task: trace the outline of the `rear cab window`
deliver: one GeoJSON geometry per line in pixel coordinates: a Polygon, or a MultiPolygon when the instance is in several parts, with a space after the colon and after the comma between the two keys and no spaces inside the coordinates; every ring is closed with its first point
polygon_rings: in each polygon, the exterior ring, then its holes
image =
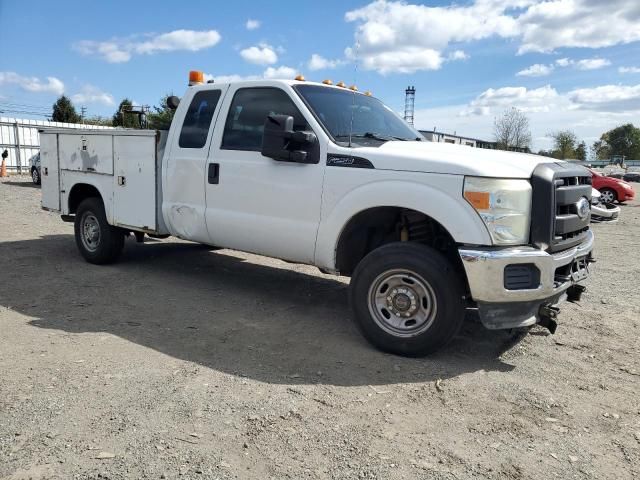
{"type": "Polygon", "coordinates": [[[178,142],[180,148],[203,148],[206,143],[211,123],[216,107],[221,95],[221,90],[204,90],[196,93],[185,115],[178,142]]]}

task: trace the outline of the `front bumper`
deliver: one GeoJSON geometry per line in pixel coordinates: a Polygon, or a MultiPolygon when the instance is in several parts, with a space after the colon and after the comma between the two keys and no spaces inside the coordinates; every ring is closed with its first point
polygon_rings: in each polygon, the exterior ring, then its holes
{"type": "Polygon", "coordinates": [[[620,207],[612,204],[613,203],[599,203],[596,205],[592,205],[591,210],[591,221],[594,223],[605,222],[614,223],[618,220],[620,212],[620,207]]]}
{"type": "Polygon", "coordinates": [[[566,299],[566,290],[588,277],[588,265],[591,261],[594,240],[593,233],[589,230],[583,242],[569,249],[552,254],[532,247],[487,248],[460,248],[459,252],[466,274],[472,299],[477,303],[480,319],[487,328],[495,329],[524,327],[537,323],[541,320],[540,308],[559,303],[566,299]],[[505,285],[505,268],[510,265],[534,265],[539,270],[539,284],[536,288],[516,289],[508,289],[505,285]]]}

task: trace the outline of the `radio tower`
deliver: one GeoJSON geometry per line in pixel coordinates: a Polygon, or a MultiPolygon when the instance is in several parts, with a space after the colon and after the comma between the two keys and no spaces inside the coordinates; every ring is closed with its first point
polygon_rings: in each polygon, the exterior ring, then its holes
{"type": "Polygon", "coordinates": [[[404,120],[408,123],[413,126],[414,122],[414,115],[415,93],[415,86],[409,86],[405,91],[405,101],[404,120]]]}

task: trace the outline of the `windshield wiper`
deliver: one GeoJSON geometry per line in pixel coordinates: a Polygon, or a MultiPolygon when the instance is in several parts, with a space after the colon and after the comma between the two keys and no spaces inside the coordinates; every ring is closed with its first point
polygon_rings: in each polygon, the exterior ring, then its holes
{"type": "Polygon", "coordinates": [[[401,141],[407,141],[407,138],[399,137],[372,132],[366,132],[364,133],[346,134],[340,135],[336,135],[336,138],[367,138],[376,140],[383,141],[383,142],[396,140],[401,141]]]}

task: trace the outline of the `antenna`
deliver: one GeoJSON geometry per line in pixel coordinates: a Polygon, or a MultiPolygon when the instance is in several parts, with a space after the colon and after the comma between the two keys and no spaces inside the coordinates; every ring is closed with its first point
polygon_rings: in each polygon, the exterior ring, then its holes
{"type": "MultiPolygon", "coordinates": [[[[356,100],[356,92],[357,91],[353,90],[352,97],[353,101],[352,104],[352,108],[350,117],[349,138],[349,142],[348,146],[352,148],[352,142],[353,124],[356,100]]],[[[358,61],[359,46],[360,46],[359,42],[356,42],[354,68],[354,77],[353,86],[357,85],[358,61]]]]}
{"type": "Polygon", "coordinates": [[[404,120],[412,126],[413,126],[414,122],[414,116],[415,94],[415,86],[409,86],[405,91],[405,103],[404,120]]]}

